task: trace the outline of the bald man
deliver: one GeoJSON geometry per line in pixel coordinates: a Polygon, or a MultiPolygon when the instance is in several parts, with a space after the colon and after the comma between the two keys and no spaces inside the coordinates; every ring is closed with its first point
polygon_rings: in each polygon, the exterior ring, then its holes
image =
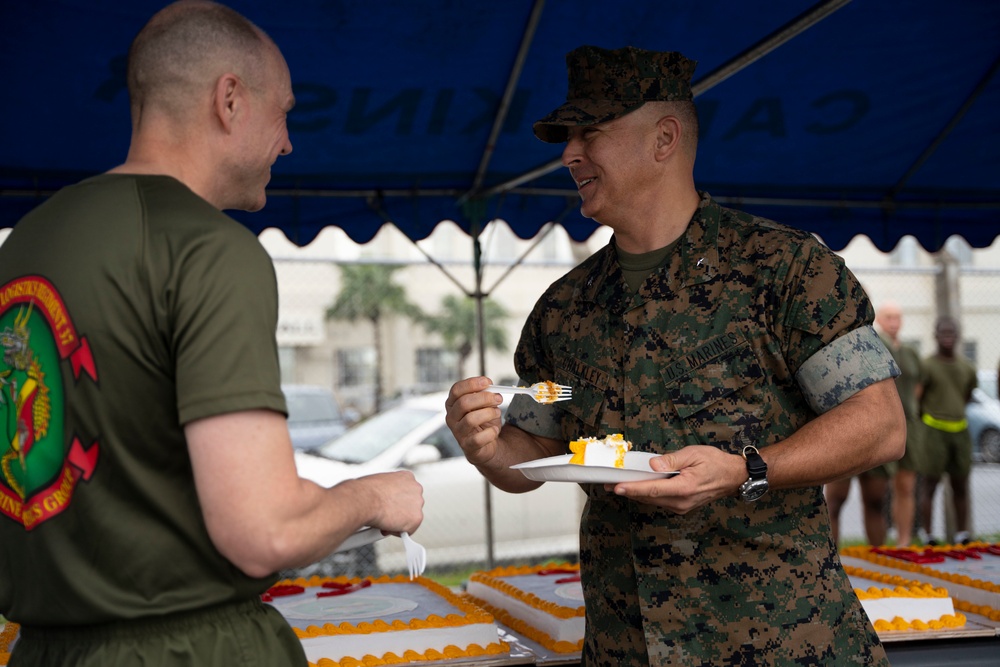
{"type": "Polygon", "coordinates": [[[228,8],[209,2],[178,2],[157,13],[134,39],[127,62],[133,138],[124,164],[62,191],[21,220],[0,250],[0,417],[7,430],[0,444],[0,613],[23,626],[9,665],[124,666],[306,665],[303,647],[281,616],[259,599],[281,569],[309,564],[332,552],[347,537],[365,524],[390,532],[413,532],[422,520],[422,489],[408,471],[372,476],[325,489],[297,477],[287,426],[276,347],[277,289],[272,262],[253,234],[221,212],[225,209],[260,210],[272,164],[292,150],[284,119],[294,103],[288,68],[275,43],[248,20],[228,8]]]}
{"type": "MultiPolygon", "coordinates": [[[[918,408],[921,366],[918,353],[912,348],[903,344],[898,337],[902,322],[902,310],[896,302],[886,301],[876,310],[875,323],[880,337],[901,370],[895,381],[907,420],[906,451],[901,461],[883,464],[856,476],[861,494],[863,519],[866,537],[869,543],[875,545],[885,545],[888,531],[886,516],[886,504],[891,483],[893,487],[892,517],[898,532],[898,544],[908,545],[912,540],[916,503],[916,478],[921,459],[920,438],[922,431],[918,408]]],[[[825,493],[831,517],[831,528],[835,542],[840,540],[840,513],[848,497],[853,478],[846,478],[826,484],[825,493]]]]}
{"type": "Polygon", "coordinates": [[[883,342],[892,354],[902,372],[895,380],[906,418],[906,452],[898,462],[893,481],[892,518],[897,531],[897,544],[907,546],[912,542],[917,507],[916,484],[917,476],[923,465],[923,426],[920,421],[919,402],[922,391],[922,363],[918,352],[913,347],[903,343],[899,336],[903,320],[902,310],[898,303],[888,300],[877,309],[875,322],[883,342]]]}

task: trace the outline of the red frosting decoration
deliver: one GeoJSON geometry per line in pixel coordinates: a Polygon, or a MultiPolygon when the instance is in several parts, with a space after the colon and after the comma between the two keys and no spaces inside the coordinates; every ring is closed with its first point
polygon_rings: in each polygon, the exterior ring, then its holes
{"type": "Polygon", "coordinates": [[[305,589],[301,586],[292,584],[286,585],[276,585],[269,588],[265,594],[272,598],[277,597],[288,596],[303,593],[305,589]]]}
{"type": "Polygon", "coordinates": [[[344,583],[334,581],[322,583],[320,587],[331,589],[326,591],[316,593],[316,598],[328,597],[348,594],[371,586],[371,581],[367,579],[356,584],[344,583]]]}
{"type": "Polygon", "coordinates": [[[914,551],[882,547],[873,547],[872,551],[879,554],[919,564],[928,563],[939,563],[944,561],[945,557],[936,553],[932,549],[927,549],[923,552],[914,551]]]}

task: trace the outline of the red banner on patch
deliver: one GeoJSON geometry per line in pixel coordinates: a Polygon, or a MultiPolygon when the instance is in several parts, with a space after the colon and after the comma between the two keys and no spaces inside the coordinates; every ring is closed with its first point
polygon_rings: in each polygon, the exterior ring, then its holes
{"type": "Polygon", "coordinates": [[[26,276],[10,282],[0,288],[0,312],[4,312],[9,304],[34,304],[48,321],[60,356],[64,360],[69,359],[75,380],[79,379],[82,372],[86,372],[93,380],[97,381],[97,372],[89,344],[85,338],[80,339],[71,321],[64,303],[58,293],[49,281],[39,276],[26,276]]]}
{"type": "Polygon", "coordinates": [[[99,454],[99,445],[95,443],[85,451],[80,442],[75,439],[68,456],[56,480],[49,486],[40,490],[24,501],[15,493],[0,484],[0,512],[20,523],[29,531],[39,523],[60,513],[68,507],[77,484],[81,478],[87,479],[91,476],[99,454]]]}

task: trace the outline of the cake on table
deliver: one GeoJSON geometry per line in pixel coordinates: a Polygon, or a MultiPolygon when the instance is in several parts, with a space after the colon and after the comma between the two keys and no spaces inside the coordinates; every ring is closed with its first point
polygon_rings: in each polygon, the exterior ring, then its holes
{"type": "Polygon", "coordinates": [[[285,580],[273,587],[262,597],[283,615],[302,642],[309,664],[314,667],[353,667],[357,665],[376,665],[485,656],[502,656],[509,653],[509,646],[500,639],[498,627],[488,612],[431,580],[419,577],[412,581],[405,575],[372,579],[320,578],[285,580]]]}
{"type": "Polygon", "coordinates": [[[578,565],[502,567],[487,571],[473,573],[467,585],[467,593],[472,600],[492,613],[500,623],[556,653],[574,653],[582,650],[585,626],[584,604],[578,565]]]}
{"type": "MultiPolygon", "coordinates": [[[[498,627],[490,614],[470,601],[429,579],[419,577],[412,581],[402,576],[373,579],[320,578],[285,580],[272,587],[261,598],[281,612],[301,641],[311,667],[355,667],[490,656],[498,657],[510,654],[509,645],[500,640],[498,627]]],[[[17,623],[7,622],[0,631],[0,666],[7,664],[19,630],[17,623]]]]}
{"type": "Polygon", "coordinates": [[[959,546],[913,547],[849,547],[841,550],[841,559],[845,567],[858,567],[884,574],[895,575],[945,589],[954,601],[955,608],[967,613],[982,615],[994,621],[1000,621],[1000,544],[973,543],[959,546]]]}
{"type": "Polygon", "coordinates": [[[946,589],[908,579],[899,575],[885,574],[860,568],[844,566],[852,585],[868,617],[877,631],[912,631],[935,630],[965,626],[965,616],[955,611],[954,604],[946,589]]]}
{"type": "Polygon", "coordinates": [[[625,454],[631,449],[631,443],[625,440],[622,434],[612,434],[603,439],[591,437],[574,440],[570,442],[569,447],[573,454],[569,460],[569,464],[580,465],[611,467],[620,468],[624,467],[625,454]]]}

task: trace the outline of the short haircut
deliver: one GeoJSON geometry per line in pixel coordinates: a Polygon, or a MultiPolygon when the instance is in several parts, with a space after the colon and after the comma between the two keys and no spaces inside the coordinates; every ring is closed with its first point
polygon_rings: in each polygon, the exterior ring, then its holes
{"type": "Polygon", "coordinates": [[[266,35],[250,21],[234,10],[213,2],[194,0],[173,3],[154,15],[133,41],[128,54],[127,79],[133,118],[147,105],[154,105],[173,113],[182,113],[193,100],[198,89],[214,83],[217,77],[227,72],[236,73],[250,88],[260,88],[264,76],[266,35]]]}
{"type": "Polygon", "coordinates": [[[694,101],[652,101],[644,104],[640,109],[648,108],[648,113],[655,114],[660,117],[668,115],[676,116],[681,121],[683,142],[686,148],[693,156],[696,152],[698,143],[699,127],[697,110],[694,101]]]}
{"type": "Polygon", "coordinates": [[[942,315],[936,319],[935,326],[935,332],[936,332],[945,327],[953,327],[957,333],[959,331],[960,327],[958,320],[952,316],[942,315]]]}

